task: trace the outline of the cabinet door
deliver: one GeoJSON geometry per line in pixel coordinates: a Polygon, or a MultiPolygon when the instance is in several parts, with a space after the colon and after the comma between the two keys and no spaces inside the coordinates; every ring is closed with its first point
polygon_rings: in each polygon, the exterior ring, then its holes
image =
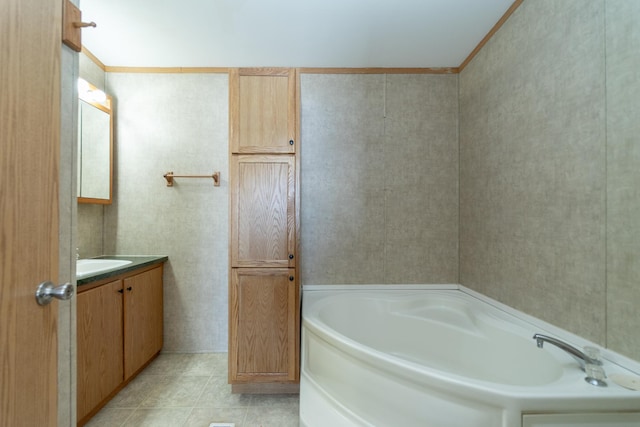
{"type": "Polygon", "coordinates": [[[296,78],[294,69],[265,68],[257,69],[235,69],[230,71],[229,85],[230,103],[230,145],[232,153],[295,153],[296,121],[296,78]]]}
{"type": "Polygon", "coordinates": [[[163,300],[162,277],[163,268],[161,266],[125,279],[124,280],[124,361],[125,379],[127,379],[141,368],[157,353],[161,350],[163,342],[163,300]]]}
{"type": "Polygon", "coordinates": [[[255,382],[293,382],[298,380],[298,344],[299,328],[298,309],[299,301],[294,269],[255,269],[232,269],[230,292],[230,334],[229,357],[230,364],[229,379],[230,383],[255,382]]]}
{"type": "Polygon", "coordinates": [[[123,382],[123,308],[122,281],[118,280],[84,292],[78,293],[77,300],[77,416],[80,421],[89,413],[115,389],[123,382]]]}
{"type": "Polygon", "coordinates": [[[231,267],[295,267],[295,157],[291,155],[232,155],[231,161],[231,267]]]}

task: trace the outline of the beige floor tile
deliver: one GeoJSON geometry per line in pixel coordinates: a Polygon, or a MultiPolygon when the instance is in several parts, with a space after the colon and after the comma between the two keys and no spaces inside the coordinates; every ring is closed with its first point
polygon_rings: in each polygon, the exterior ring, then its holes
{"type": "Polygon", "coordinates": [[[234,423],[236,427],[242,427],[247,412],[247,408],[194,408],[183,427],[208,427],[212,423],[220,423],[227,422],[234,423]]]}
{"type": "Polygon", "coordinates": [[[162,386],[166,381],[165,376],[153,375],[140,375],[135,378],[112,399],[106,406],[108,408],[136,408],[155,390],[162,386]]]}
{"type": "Polygon", "coordinates": [[[251,406],[261,407],[270,406],[280,406],[290,408],[299,408],[299,394],[262,394],[260,395],[255,395],[252,397],[251,406]]]}
{"type": "Polygon", "coordinates": [[[299,411],[297,407],[291,406],[278,406],[271,406],[249,407],[247,413],[244,426],[243,427],[299,427],[299,411]]]}
{"type": "Polygon", "coordinates": [[[210,354],[192,354],[185,358],[182,374],[186,375],[227,376],[227,353],[212,353],[210,354]]]}
{"type": "Polygon", "coordinates": [[[299,395],[243,395],[231,393],[231,387],[227,382],[227,353],[197,354],[161,354],[161,355],[112,399],[86,426],[93,427],[201,427],[208,427],[211,422],[234,422],[236,427],[281,427],[298,426],[299,395]]]}
{"type": "Polygon", "coordinates": [[[205,387],[203,392],[195,406],[198,407],[207,407],[211,408],[234,407],[246,407],[250,406],[253,398],[253,395],[231,394],[231,387],[227,382],[227,378],[212,376],[205,387]]]}
{"type": "Polygon", "coordinates": [[[185,353],[161,353],[155,360],[140,373],[140,375],[181,375],[184,371],[184,367],[187,362],[193,355],[185,353]]]}
{"type": "Polygon", "coordinates": [[[148,397],[141,403],[141,407],[150,408],[173,407],[194,407],[210,377],[204,376],[182,376],[172,375],[163,377],[163,381],[149,393],[148,397]]]}
{"type": "Polygon", "coordinates": [[[121,427],[129,417],[134,413],[135,409],[115,408],[103,408],[100,412],[93,417],[84,427],[121,427]]]}
{"type": "Polygon", "coordinates": [[[176,427],[183,426],[191,411],[191,408],[138,408],[134,412],[124,425],[123,427],[176,427]]]}

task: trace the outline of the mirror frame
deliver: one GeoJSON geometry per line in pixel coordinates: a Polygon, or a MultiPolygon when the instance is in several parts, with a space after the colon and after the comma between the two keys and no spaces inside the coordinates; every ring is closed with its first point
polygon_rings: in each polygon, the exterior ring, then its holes
{"type": "MultiPolygon", "coordinates": [[[[78,98],[90,105],[108,114],[109,116],[109,195],[108,199],[102,198],[83,197],[78,195],[76,202],[86,204],[111,204],[113,199],[113,159],[114,155],[113,116],[113,100],[111,96],[106,94],[88,82],[88,92],[79,91],[78,98]],[[101,103],[89,95],[98,91],[105,95],[105,100],[101,103]]],[[[78,146],[77,156],[78,172],[82,166],[80,157],[81,135],[77,136],[77,148],[78,146]]],[[[78,116],[80,116],[80,107],[78,110],[78,116]]],[[[78,188],[78,193],[80,192],[78,188]]]]}

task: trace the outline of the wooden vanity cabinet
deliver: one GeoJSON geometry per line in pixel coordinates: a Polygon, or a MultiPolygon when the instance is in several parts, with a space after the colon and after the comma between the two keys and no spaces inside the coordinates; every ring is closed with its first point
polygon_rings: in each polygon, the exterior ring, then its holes
{"type": "Polygon", "coordinates": [[[122,280],[116,280],[84,292],[79,292],[77,296],[77,412],[79,421],[94,409],[123,382],[123,305],[122,280]]]}
{"type": "Polygon", "coordinates": [[[230,214],[229,333],[229,382],[234,393],[290,393],[299,391],[299,365],[300,297],[298,276],[299,196],[299,125],[298,81],[294,69],[251,68],[230,70],[230,214]]]}
{"type": "Polygon", "coordinates": [[[163,303],[162,268],[154,268],[154,269],[123,279],[124,289],[124,380],[128,379],[139,370],[155,355],[161,350],[163,342],[163,303]]]}
{"type": "Polygon", "coordinates": [[[158,264],[127,273],[95,284],[85,285],[78,288],[77,303],[77,413],[78,425],[83,425],[158,354],[162,347],[163,327],[162,274],[164,265],[158,264]]]}

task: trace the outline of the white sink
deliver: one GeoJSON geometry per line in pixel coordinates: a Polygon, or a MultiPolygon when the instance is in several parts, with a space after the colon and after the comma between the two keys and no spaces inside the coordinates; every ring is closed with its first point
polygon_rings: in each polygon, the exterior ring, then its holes
{"type": "Polygon", "coordinates": [[[132,263],[132,261],[128,260],[100,259],[81,259],[77,260],[76,277],[79,278],[105,271],[124,266],[132,263]]]}

